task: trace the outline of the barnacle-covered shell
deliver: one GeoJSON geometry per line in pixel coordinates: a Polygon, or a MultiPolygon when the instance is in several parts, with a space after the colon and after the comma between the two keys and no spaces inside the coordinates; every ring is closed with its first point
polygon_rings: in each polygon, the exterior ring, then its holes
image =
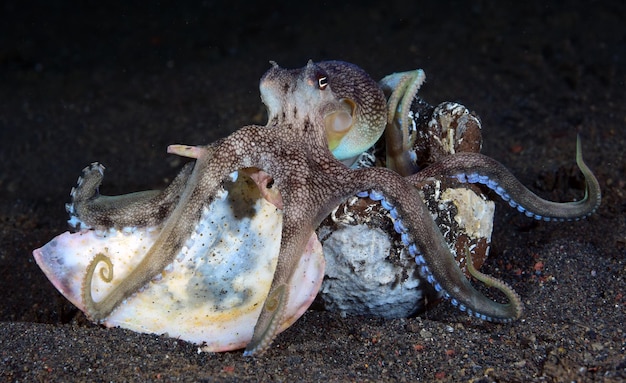
{"type": "MultiPolygon", "coordinates": [[[[326,309],[344,314],[377,316],[389,318],[406,317],[419,313],[440,297],[420,274],[419,268],[394,229],[391,216],[379,201],[354,197],[339,206],[320,226],[318,234],[322,243],[327,264],[326,274],[320,293],[320,299],[326,309]]],[[[465,270],[465,246],[471,251],[473,263],[477,268],[481,266],[489,251],[495,206],[479,188],[473,185],[461,184],[452,179],[427,179],[416,186],[460,265],[465,270]]],[[[413,148],[417,164],[422,168],[450,154],[462,151],[479,152],[481,148],[480,120],[465,107],[456,103],[443,103],[434,108],[417,97],[411,107],[410,119],[418,130],[413,148]]],[[[375,162],[384,164],[383,156],[378,156],[375,162]]]]}

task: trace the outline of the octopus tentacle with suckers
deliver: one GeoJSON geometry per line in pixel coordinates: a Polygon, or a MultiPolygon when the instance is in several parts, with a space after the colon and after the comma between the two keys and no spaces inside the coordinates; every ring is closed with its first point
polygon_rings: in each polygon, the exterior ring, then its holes
{"type": "MultiPolygon", "coordinates": [[[[68,207],[73,225],[105,232],[110,229],[149,228],[153,236],[144,254],[116,286],[93,298],[95,279],[111,280],[117,267],[103,254],[97,254],[88,264],[81,286],[84,310],[91,319],[101,322],[153,281],[165,277],[173,264],[193,248],[205,225],[212,220],[211,209],[217,201],[224,198],[225,188],[237,175],[245,174],[256,183],[260,193],[282,213],[279,238],[267,242],[280,245],[273,276],[244,355],[256,355],[267,349],[279,331],[295,319],[312,299],[310,293],[300,298],[296,309],[288,308],[304,275],[312,275],[309,290],[318,291],[323,262],[307,261],[315,267],[307,269],[302,260],[320,255],[315,229],[336,206],[355,195],[379,201],[392,218],[394,227],[426,280],[460,309],[485,320],[508,322],[521,316],[522,304],[516,293],[504,283],[468,268],[476,278],[501,290],[509,301],[503,304],[493,301],[475,289],[464,274],[414,185],[429,179],[451,177],[461,182],[485,184],[519,210],[536,219],[572,219],[587,216],[600,204],[600,189],[596,179],[583,162],[579,144],[576,157],[587,184],[586,197],[579,202],[562,204],[545,201],[528,191],[499,163],[476,153],[453,154],[406,178],[393,170],[379,167],[352,169],[344,165],[377,141],[385,129],[406,129],[407,110],[424,77],[414,76],[419,85],[406,85],[404,77],[393,77],[384,82],[392,91],[389,104],[380,86],[354,64],[336,62],[310,63],[301,69],[286,70],[274,63],[260,81],[261,96],[268,110],[267,126],[247,126],[216,142],[205,146],[171,145],[168,152],[196,159],[194,164],[185,166],[177,178],[162,192],[145,192],[115,197],[99,196],[98,188],[102,179],[102,167],[94,165],[86,169],[68,207]]],[[[398,172],[415,173],[406,143],[411,133],[388,134],[398,172]]],[[[36,261],[45,269],[46,250],[35,250],[36,261]]]]}

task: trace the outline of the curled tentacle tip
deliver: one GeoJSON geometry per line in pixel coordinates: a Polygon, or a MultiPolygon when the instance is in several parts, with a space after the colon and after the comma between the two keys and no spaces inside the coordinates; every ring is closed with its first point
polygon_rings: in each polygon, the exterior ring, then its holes
{"type": "Polygon", "coordinates": [[[465,245],[466,265],[468,271],[473,277],[482,282],[489,287],[495,288],[504,294],[509,302],[506,306],[506,316],[500,317],[490,317],[482,315],[480,312],[475,312],[477,317],[486,319],[492,321],[506,323],[520,318],[523,311],[523,304],[519,295],[508,284],[493,277],[485,274],[476,269],[473,264],[471,251],[465,245]]]}
{"type": "Polygon", "coordinates": [[[582,205],[590,207],[577,218],[585,218],[594,213],[600,205],[602,197],[601,194],[601,189],[598,180],[583,160],[582,147],[580,134],[577,134],[576,155],[576,162],[585,179],[586,186],[585,195],[582,201],[578,202],[582,205]],[[589,202],[586,205],[585,202],[589,202]]]}

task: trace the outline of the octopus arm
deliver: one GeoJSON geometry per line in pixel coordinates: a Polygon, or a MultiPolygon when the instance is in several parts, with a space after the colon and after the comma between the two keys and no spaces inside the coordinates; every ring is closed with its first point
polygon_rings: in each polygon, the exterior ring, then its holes
{"type": "Polygon", "coordinates": [[[379,82],[383,90],[388,97],[387,108],[387,123],[385,131],[386,151],[386,159],[387,167],[405,176],[416,173],[418,169],[414,161],[411,157],[411,148],[415,139],[415,128],[409,115],[411,104],[415,98],[419,90],[425,81],[425,74],[423,70],[417,68],[417,70],[392,74],[387,76],[379,82]]]}
{"type": "MultiPolygon", "coordinates": [[[[193,172],[189,177],[185,186],[180,192],[179,200],[162,224],[162,228],[156,241],[149,249],[140,262],[120,283],[110,290],[107,295],[97,302],[92,297],[92,280],[98,263],[104,263],[107,273],[112,276],[115,266],[102,254],[98,254],[87,268],[82,288],[82,294],[87,314],[92,320],[100,321],[104,319],[128,298],[137,292],[165,269],[167,265],[174,261],[175,257],[184,245],[184,239],[189,238],[200,218],[200,213],[205,202],[195,185],[199,176],[197,172],[193,172]]],[[[106,282],[105,273],[101,271],[101,276],[106,282]]],[[[127,213],[134,212],[131,208],[127,213]]]]}
{"type": "Polygon", "coordinates": [[[281,245],[276,268],[270,289],[254,329],[253,337],[246,347],[243,356],[250,356],[264,352],[269,346],[279,331],[279,326],[282,322],[289,299],[289,286],[300,282],[292,280],[294,272],[309,239],[314,233],[312,227],[303,227],[303,222],[290,217],[288,213],[288,206],[287,204],[283,218],[283,227],[281,241],[281,245]]]}
{"type": "Polygon", "coordinates": [[[99,189],[104,173],[104,166],[94,163],[84,169],[77,186],[71,193],[71,202],[67,204],[66,209],[70,215],[70,224],[75,227],[92,227],[97,229],[149,227],[159,225],[173,210],[192,171],[193,165],[187,164],[167,188],[161,191],[157,190],[144,191],[115,196],[99,195],[99,189]]]}
{"type": "Polygon", "coordinates": [[[359,186],[360,190],[371,190],[368,197],[384,201],[384,206],[388,206],[396,230],[419,266],[421,274],[440,292],[461,310],[482,319],[499,322],[507,322],[518,318],[522,312],[522,304],[517,294],[506,284],[491,277],[480,278],[478,279],[500,290],[508,298],[508,303],[500,303],[490,299],[475,289],[462,272],[443,236],[415,188],[394,172],[381,168],[363,169],[366,173],[366,177],[357,177],[362,180],[359,186]]]}
{"type": "Polygon", "coordinates": [[[342,201],[354,194],[354,188],[345,180],[349,178],[350,170],[333,158],[324,146],[315,156],[316,160],[309,163],[310,167],[290,166],[303,162],[305,158],[295,161],[288,161],[277,170],[277,175],[273,177],[283,199],[283,224],[280,250],[272,284],[254,330],[254,335],[244,351],[244,356],[260,355],[267,349],[277,334],[279,325],[282,321],[286,305],[289,300],[289,286],[302,282],[293,279],[294,272],[308,241],[321,221],[325,217],[342,201]],[[347,177],[336,177],[343,174],[347,177]]]}
{"type": "Polygon", "coordinates": [[[554,202],[543,199],[535,194],[518,181],[515,176],[497,161],[486,156],[476,153],[459,153],[449,156],[408,178],[410,182],[420,182],[429,178],[448,177],[455,178],[464,183],[477,183],[484,184],[495,192],[512,207],[528,216],[538,220],[551,221],[576,220],[587,217],[597,210],[601,202],[601,190],[597,179],[583,160],[580,138],[577,138],[576,162],[585,179],[586,185],[586,191],[583,199],[573,202],[554,202]]]}

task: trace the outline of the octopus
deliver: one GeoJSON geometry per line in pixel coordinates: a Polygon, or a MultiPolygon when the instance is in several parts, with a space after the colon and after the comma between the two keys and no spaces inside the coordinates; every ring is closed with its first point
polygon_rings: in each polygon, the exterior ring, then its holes
{"type": "MultiPolygon", "coordinates": [[[[324,268],[315,230],[338,205],[354,196],[378,201],[391,217],[394,229],[418,267],[421,275],[439,293],[462,311],[484,320],[508,323],[520,317],[523,311],[520,297],[505,283],[478,271],[473,265],[469,249],[465,247],[467,271],[477,280],[501,291],[507,300],[506,304],[494,301],[475,289],[460,267],[421,197],[417,186],[435,179],[450,179],[460,183],[481,184],[492,190],[512,207],[532,218],[547,221],[580,219],[592,214],[601,203],[600,185],[583,160],[580,139],[577,144],[576,161],[586,180],[586,196],[579,201],[560,203],[544,200],[527,189],[500,163],[479,153],[461,152],[435,157],[433,164],[421,169],[414,148],[419,139],[412,128],[411,105],[424,79],[423,71],[396,73],[376,83],[359,67],[345,62],[331,61],[316,63],[309,61],[304,68],[284,69],[273,62],[260,81],[261,98],[267,109],[268,121],[265,126],[246,126],[215,142],[202,146],[170,145],[167,152],[193,159],[165,190],[140,192],[117,196],[104,196],[99,193],[104,168],[97,163],[85,169],[67,207],[73,227],[102,234],[113,228],[127,233],[142,227],[153,235],[145,253],[113,288],[97,293],[96,283],[112,281],[115,266],[107,254],[99,253],[89,262],[80,286],[84,310],[89,318],[98,322],[105,320],[153,281],[166,276],[173,263],[192,248],[207,221],[216,214],[210,208],[224,196],[225,187],[243,178],[255,185],[261,197],[282,213],[279,238],[267,241],[279,248],[268,292],[262,298],[258,317],[244,351],[245,356],[259,355],[267,350],[279,332],[295,320],[310,303],[320,285],[319,270],[324,268]],[[384,134],[386,143],[387,167],[355,167],[360,155],[384,134]],[[296,295],[299,303],[291,307],[296,295]]],[[[39,265],[44,251],[34,250],[39,265]]]]}

